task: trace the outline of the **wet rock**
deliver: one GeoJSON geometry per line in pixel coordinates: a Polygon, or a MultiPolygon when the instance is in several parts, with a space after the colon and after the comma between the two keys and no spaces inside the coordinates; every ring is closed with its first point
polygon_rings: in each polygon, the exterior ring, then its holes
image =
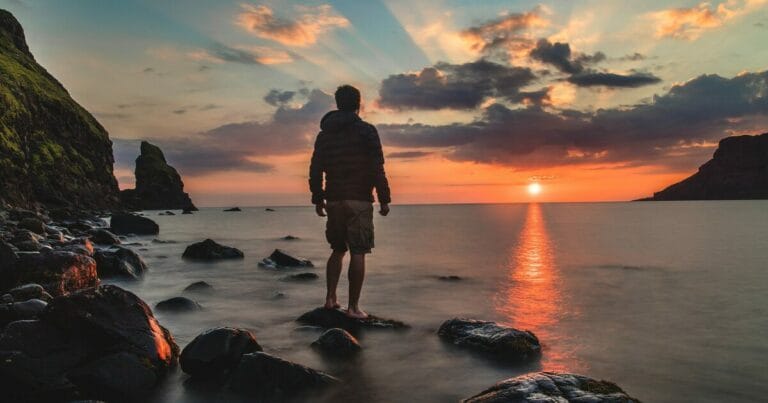
{"type": "Polygon", "coordinates": [[[287,235],[281,238],[283,240],[290,241],[294,240],[298,240],[301,238],[291,235],[287,235]]]}
{"type": "Polygon", "coordinates": [[[111,229],[113,233],[118,234],[155,235],[159,233],[159,228],[158,224],[148,218],[134,214],[126,213],[116,213],[112,215],[111,222],[111,229]]]}
{"type": "Polygon", "coordinates": [[[193,210],[188,208],[186,208],[182,210],[182,214],[184,215],[193,214],[193,210]]]}
{"type": "Polygon", "coordinates": [[[159,311],[179,313],[195,311],[202,309],[202,307],[196,302],[188,298],[184,297],[175,297],[162,301],[156,304],[155,309],[159,311]]]}
{"type": "Polygon", "coordinates": [[[27,217],[18,222],[18,227],[31,231],[37,234],[44,235],[46,234],[46,226],[44,222],[40,219],[36,217],[27,217]]]}
{"type": "Polygon", "coordinates": [[[28,230],[19,230],[14,232],[13,237],[10,242],[17,248],[21,251],[30,251],[34,252],[39,250],[41,246],[40,241],[44,240],[44,238],[28,230]]]}
{"type": "Polygon", "coordinates": [[[494,322],[456,318],[443,322],[438,331],[438,335],[445,340],[457,345],[490,354],[495,359],[500,359],[505,361],[524,362],[539,358],[541,354],[541,346],[536,336],[531,331],[523,331],[498,325],[494,322]]]}
{"type": "Polygon", "coordinates": [[[382,318],[372,315],[365,319],[350,318],[342,311],[338,309],[326,309],[323,307],[319,307],[311,311],[305,313],[297,319],[298,322],[307,325],[316,326],[328,329],[331,328],[340,328],[354,333],[362,329],[405,329],[409,327],[405,323],[395,320],[382,318]]]}
{"type": "Polygon", "coordinates": [[[614,383],[590,378],[584,376],[566,373],[544,372],[538,372],[519,376],[502,381],[480,393],[462,401],[465,403],[532,402],[615,403],[639,403],[640,401],[630,396],[614,383]]]}
{"type": "Polygon", "coordinates": [[[191,284],[184,289],[183,292],[204,293],[213,291],[213,286],[208,283],[204,281],[198,281],[191,284]]]}
{"type": "Polygon", "coordinates": [[[156,238],[152,240],[152,243],[161,244],[173,244],[177,243],[177,241],[171,240],[163,240],[156,238]]]}
{"type": "Polygon", "coordinates": [[[67,251],[55,250],[45,254],[25,254],[20,256],[10,273],[1,279],[7,289],[30,283],[40,284],[48,293],[54,296],[60,296],[86,288],[93,287],[98,284],[98,279],[95,260],[91,257],[67,251]]]}
{"type": "Polygon", "coordinates": [[[116,235],[105,229],[97,229],[92,232],[91,237],[91,242],[101,245],[117,245],[121,243],[120,239],[116,235]]]}
{"type": "Polygon", "coordinates": [[[43,299],[46,292],[43,287],[38,284],[30,283],[31,284],[26,284],[13,288],[7,292],[12,296],[14,301],[24,301],[35,298],[39,299],[43,299]]]}
{"type": "Polygon", "coordinates": [[[237,367],[232,373],[229,385],[230,389],[238,393],[266,401],[280,401],[298,398],[305,395],[322,389],[337,383],[337,379],[327,374],[296,363],[290,362],[263,352],[257,352],[243,355],[237,367]]]}
{"type": "Polygon", "coordinates": [[[182,257],[186,259],[203,260],[236,259],[242,259],[244,256],[243,252],[235,248],[221,245],[210,239],[205,240],[188,246],[184,252],[182,257]]]}
{"type": "Polygon", "coordinates": [[[141,397],[155,385],[158,379],[156,371],[150,366],[145,365],[143,358],[129,352],[123,351],[98,358],[68,372],[66,377],[75,385],[89,389],[90,393],[101,398],[111,397],[116,400],[125,401],[141,400],[141,397]]]}
{"type": "Polygon", "coordinates": [[[459,276],[455,275],[441,275],[443,276],[438,276],[439,281],[440,280],[447,281],[458,281],[463,280],[463,278],[459,276]]]}
{"type": "Polygon", "coordinates": [[[310,281],[318,279],[319,277],[317,274],[308,272],[303,272],[305,273],[299,273],[290,275],[283,278],[284,280],[289,281],[310,281]]]}
{"type": "Polygon", "coordinates": [[[87,256],[93,256],[95,251],[92,242],[87,238],[77,238],[65,244],[58,246],[58,250],[63,250],[87,256]]]}
{"type": "Polygon", "coordinates": [[[29,299],[29,300],[18,302],[7,303],[0,305],[0,327],[14,321],[21,320],[35,319],[45,310],[48,303],[39,299],[29,299]]]}
{"type": "Polygon", "coordinates": [[[316,341],[312,343],[312,346],[323,352],[325,354],[337,356],[347,356],[352,355],[360,351],[361,347],[357,339],[345,330],[338,328],[332,328],[325,331],[316,341]]]}
{"type": "Polygon", "coordinates": [[[268,212],[275,212],[276,210],[272,208],[265,208],[265,211],[268,212]]]}
{"type": "Polygon", "coordinates": [[[311,261],[301,258],[292,256],[280,249],[275,249],[269,257],[262,260],[258,266],[270,268],[293,267],[314,267],[311,261]]]}
{"type": "Polygon", "coordinates": [[[116,277],[135,280],[141,278],[147,270],[147,266],[141,257],[134,250],[116,245],[108,248],[96,250],[94,257],[96,261],[98,274],[102,278],[116,277]]]}
{"type": "Polygon", "coordinates": [[[7,243],[3,241],[0,241],[0,276],[4,276],[6,271],[11,270],[18,258],[16,251],[12,245],[7,243]]]}
{"type": "Polygon", "coordinates": [[[229,208],[222,210],[225,212],[238,212],[243,211],[238,207],[231,207],[233,208],[229,208]]]}
{"type": "Polygon", "coordinates": [[[261,347],[257,342],[255,336],[249,331],[245,329],[222,327],[207,330],[196,337],[182,350],[180,361],[181,369],[194,378],[211,379],[220,379],[236,367],[244,354],[262,351],[261,347]]]}

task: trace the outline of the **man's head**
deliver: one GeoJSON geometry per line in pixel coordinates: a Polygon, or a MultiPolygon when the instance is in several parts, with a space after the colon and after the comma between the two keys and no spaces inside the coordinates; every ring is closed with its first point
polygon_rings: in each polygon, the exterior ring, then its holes
{"type": "Polygon", "coordinates": [[[343,111],[358,112],[360,108],[361,98],[360,91],[351,85],[343,85],[338,87],[335,93],[335,98],[338,109],[343,111]]]}

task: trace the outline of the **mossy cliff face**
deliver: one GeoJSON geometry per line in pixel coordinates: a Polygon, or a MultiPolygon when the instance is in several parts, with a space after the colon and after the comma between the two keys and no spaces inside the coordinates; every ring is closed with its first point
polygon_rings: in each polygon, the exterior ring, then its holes
{"type": "Polygon", "coordinates": [[[137,158],[135,171],[136,185],[135,189],[122,190],[121,197],[124,207],[142,210],[165,209],[176,209],[197,210],[187,193],[183,192],[184,184],[176,169],[167,164],[165,157],[160,148],[146,141],[141,141],[140,154],[137,158]]]}
{"type": "Polygon", "coordinates": [[[118,200],[118,187],[113,172],[112,144],[106,131],[93,116],[72,99],[65,88],[41,66],[37,63],[27,47],[22,27],[10,12],[0,9],[0,202],[21,206],[41,205],[47,207],[104,208],[116,207],[118,200]]]}

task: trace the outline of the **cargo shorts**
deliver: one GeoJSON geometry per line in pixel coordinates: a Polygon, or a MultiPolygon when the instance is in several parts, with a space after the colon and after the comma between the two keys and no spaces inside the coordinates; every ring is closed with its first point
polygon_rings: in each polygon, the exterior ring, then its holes
{"type": "Polygon", "coordinates": [[[357,200],[343,200],[339,201],[328,201],[326,205],[327,220],[326,227],[326,238],[330,245],[332,250],[342,252],[349,250],[352,254],[369,254],[374,246],[373,207],[372,202],[357,200]]]}

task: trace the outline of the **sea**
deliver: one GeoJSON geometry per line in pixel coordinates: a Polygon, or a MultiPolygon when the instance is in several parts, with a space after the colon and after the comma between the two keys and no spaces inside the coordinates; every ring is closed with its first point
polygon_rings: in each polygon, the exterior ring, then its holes
{"type": "MultiPolygon", "coordinates": [[[[328,360],[309,347],[321,332],[297,324],[296,317],[324,303],[324,266],[330,251],[324,237],[324,219],[315,215],[313,207],[254,207],[226,213],[222,208],[204,208],[192,215],[160,215],[158,211],[143,212],[161,226],[159,236],[128,238],[150,268],[142,282],[113,282],[137,294],[152,307],[159,301],[180,295],[191,282],[206,281],[214,287],[212,294],[191,295],[204,309],[187,314],[155,313],[161,324],[168,328],[182,348],[202,331],[221,326],[249,328],[266,352],[331,374],[343,380],[340,387],[307,399],[320,402],[454,402],[478,393],[501,380],[534,371],[570,372],[615,382],[629,394],[645,402],[764,402],[768,393],[768,201],[707,201],[691,202],[565,203],[446,205],[393,205],[389,217],[375,216],[376,246],[368,261],[361,306],[370,313],[404,321],[412,327],[405,331],[368,331],[359,336],[363,352],[351,360],[328,360]],[[457,317],[480,319],[534,332],[543,344],[542,360],[526,365],[507,365],[444,342],[435,333],[443,321],[457,317]],[[245,259],[208,263],[182,260],[185,246],[207,238],[243,250],[245,259]],[[278,248],[313,261],[315,268],[278,270],[259,267],[258,263],[278,248]],[[284,281],[287,275],[305,271],[316,272],[321,278],[307,282],[284,281]],[[459,276],[459,280],[445,281],[440,276],[459,276]],[[288,234],[298,240],[282,240],[288,234]]],[[[248,401],[225,392],[198,386],[177,368],[150,397],[155,402],[248,401]]],[[[346,303],[346,271],[339,284],[340,301],[346,303]]]]}

